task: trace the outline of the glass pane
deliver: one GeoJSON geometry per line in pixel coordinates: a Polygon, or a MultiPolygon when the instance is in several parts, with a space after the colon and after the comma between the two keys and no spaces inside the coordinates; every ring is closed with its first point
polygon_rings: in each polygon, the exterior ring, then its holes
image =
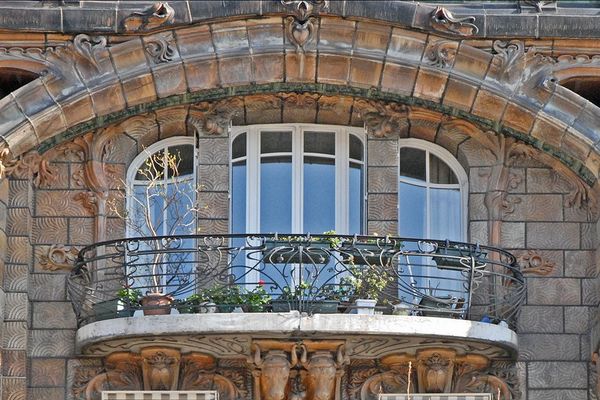
{"type": "Polygon", "coordinates": [[[232,158],[235,159],[237,158],[246,156],[246,133],[242,133],[235,138],[232,144],[232,158]]]}
{"type": "Polygon", "coordinates": [[[304,151],[308,153],[317,153],[335,155],[335,133],[327,132],[310,132],[306,131],[308,132],[304,132],[304,151]]]}
{"type": "Polygon", "coordinates": [[[333,159],[326,159],[315,157],[305,157],[304,164],[304,216],[303,220],[305,232],[321,233],[335,229],[335,167],[333,159]]]}
{"type": "Polygon", "coordinates": [[[135,177],[136,180],[143,180],[145,181],[157,179],[159,180],[163,179],[164,155],[164,150],[159,150],[148,157],[139,167],[135,177]]]}
{"type": "Polygon", "coordinates": [[[445,184],[458,184],[458,181],[454,173],[450,167],[444,162],[440,159],[434,155],[430,153],[430,182],[434,183],[445,184]]]}
{"type": "Polygon", "coordinates": [[[238,162],[232,164],[232,186],[231,190],[232,196],[231,203],[232,201],[232,233],[246,233],[246,162],[244,161],[238,162]]]}
{"type": "Polygon", "coordinates": [[[261,132],[261,154],[284,152],[292,152],[292,132],[261,132]]]}
{"type": "Polygon", "coordinates": [[[349,230],[348,234],[362,234],[364,201],[363,200],[364,196],[363,189],[363,167],[359,164],[351,162],[349,172],[349,230]]]}
{"type": "Polygon", "coordinates": [[[425,181],[426,179],[426,155],[425,151],[418,149],[406,147],[400,148],[400,175],[406,177],[417,179],[425,181]]]}
{"type": "Polygon", "coordinates": [[[272,232],[291,233],[291,213],[292,187],[291,183],[292,175],[291,157],[270,157],[261,159],[260,208],[260,226],[261,232],[268,233],[272,232]]]}
{"type": "Polygon", "coordinates": [[[430,189],[431,213],[431,238],[444,240],[445,239],[454,240],[458,241],[462,240],[461,229],[461,207],[460,190],[456,189],[430,189]]]}
{"type": "Polygon", "coordinates": [[[399,190],[399,219],[400,223],[399,230],[400,235],[404,237],[417,238],[426,238],[427,234],[426,218],[426,188],[401,182],[399,190]]]}
{"type": "Polygon", "coordinates": [[[349,146],[349,157],[354,160],[363,161],[363,153],[364,155],[363,145],[362,141],[357,137],[354,135],[349,135],[350,139],[349,146]]]}
{"type": "Polygon", "coordinates": [[[170,147],[167,150],[169,155],[175,156],[176,171],[169,165],[169,177],[173,177],[189,175],[193,173],[194,163],[194,146],[187,144],[185,145],[181,145],[170,147]]]}
{"type": "Polygon", "coordinates": [[[165,200],[168,204],[166,211],[167,213],[167,218],[163,235],[185,235],[195,233],[195,214],[191,211],[194,201],[193,181],[189,178],[184,181],[177,180],[177,182],[168,184],[166,194],[165,200]]]}

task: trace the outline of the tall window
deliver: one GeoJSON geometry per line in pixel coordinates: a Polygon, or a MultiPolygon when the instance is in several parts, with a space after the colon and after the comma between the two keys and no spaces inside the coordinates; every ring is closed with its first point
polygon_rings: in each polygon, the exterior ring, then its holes
{"type": "Polygon", "coordinates": [[[235,129],[232,142],[232,232],[237,233],[254,232],[275,233],[321,233],[332,230],[341,233],[362,233],[364,204],[364,147],[360,130],[345,127],[313,125],[243,126],[235,129]]]}
{"type": "MultiPolygon", "coordinates": [[[[399,233],[401,237],[458,241],[464,241],[466,236],[466,213],[467,175],[454,157],[446,150],[429,142],[413,139],[400,140],[399,161],[399,233]]],[[[464,278],[459,271],[438,268],[431,258],[422,257],[419,259],[407,260],[403,267],[409,273],[405,284],[414,288],[419,292],[440,298],[463,298],[465,289],[463,281],[464,278]]]]}
{"type": "Polygon", "coordinates": [[[195,158],[195,150],[193,138],[185,137],[177,137],[158,142],[142,152],[132,163],[127,174],[127,213],[126,224],[128,237],[149,237],[140,240],[136,247],[130,249],[130,256],[128,262],[130,273],[135,275],[133,283],[135,287],[154,292],[169,293],[179,297],[179,292],[189,281],[193,267],[193,254],[179,249],[193,249],[193,242],[189,239],[181,239],[176,236],[195,233],[196,215],[194,211],[196,187],[195,158]],[[167,236],[167,239],[152,239],[156,236],[167,236]]]}
{"type": "Polygon", "coordinates": [[[427,142],[410,139],[400,141],[399,202],[399,234],[404,237],[423,238],[460,241],[464,241],[466,234],[466,226],[465,221],[467,176],[463,169],[449,152],[442,148],[427,142]]]}

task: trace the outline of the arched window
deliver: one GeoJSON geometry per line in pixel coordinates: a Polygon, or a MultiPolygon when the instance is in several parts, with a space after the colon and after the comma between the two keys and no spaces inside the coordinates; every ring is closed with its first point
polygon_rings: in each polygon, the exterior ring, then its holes
{"type": "Polygon", "coordinates": [[[334,126],[282,124],[278,125],[239,127],[234,129],[232,144],[232,217],[231,226],[234,233],[258,232],[269,233],[321,233],[332,230],[342,234],[359,234],[363,233],[364,195],[364,147],[361,129],[334,126]]]}
{"type": "Polygon", "coordinates": [[[455,158],[446,150],[436,145],[424,141],[413,139],[400,140],[399,159],[399,235],[405,237],[461,241],[466,240],[467,175],[455,158]]]}
{"type": "Polygon", "coordinates": [[[129,272],[135,276],[129,284],[145,292],[169,294],[175,297],[184,296],[186,288],[190,288],[190,280],[194,266],[194,254],[189,251],[177,251],[177,249],[193,249],[193,240],[181,238],[177,236],[195,233],[196,221],[196,161],[194,139],[187,137],[175,137],[158,142],[146,149],[135,158],[128,169],[127,178],[127,209],[126,220],[127,236],[131,238],[142,238],[130,249],[135,254],[130,261],[134,267],[129,272]],[[167,236],[167,239],[155,239],[156,236],[167,236]]]}

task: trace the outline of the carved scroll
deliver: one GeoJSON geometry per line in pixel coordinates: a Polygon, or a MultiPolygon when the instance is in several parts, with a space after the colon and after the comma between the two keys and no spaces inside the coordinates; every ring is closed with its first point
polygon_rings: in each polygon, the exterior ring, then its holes
{"type": "Polygon", "coordinates": [[[53,245],[48,247],[48,252],[40,257],[40,264],[44,270],[53,271],[63,270],[64,271],[69,271],[73,269],[78,255],[79,249],[75,247],[70,247],[68,248],[62,245],[53,245]]]}
{"type": "Polygon", "coordinates": [[[15,160],[8,160],[9,153],[8,149],[0,150],[0,179],[3,173],[6,176],[11,176],[17,179],[27,179],[32,181],[35,187],[39,187],[46,186],[53,182],[57,179],[56,171],[51,166],[46,156],[41,156],[37,151],[33,150],[19,157],[15,160]]]}
{"type": "Polygon", "coordinates": [[[470,36],[478,33],[478,27],[474,24],[475,20],[474,16],[459,18],[455,17],[448,9],[439,6],[431,13],[431,25],[434,30],[445,33],[463,36],[470,36]]]}
{"type": "Polygon", "coordinates": [[[175,55],[175,50],[171,43],[167,39],[160,37],[147,41],[145,47],[146,52],[150,55],[155,64],[159,64],[168,62],[173,60],[173,56],[175,55]]]}
{"type": "Polygon", "coordinates": [[[124,19],[122,25],[126,31],[145,32],[165,26],[173,23],[175,14],[174,9],[166,2],[158,2],[143,11],[137,12],[133,12],[131,15],[124,19]]]}
{"type": "Polygon", "coordinates": [[[533,250],[528,250],[526,253],[518,257],[517,260],[521,267],[521,273],[526,274],[544,276],[548,275],[553,272],[556,265],[555,263],[542,257],[539,253],[533,250]]]}
{"type": "Polygon", "coordinates": [[[451,67],[454,63],[459,43],[452,41],[442,41],[436,43],[430,48],[426,54],[429,61],[431,65],[441,68],[447,68],[451,67]]]}

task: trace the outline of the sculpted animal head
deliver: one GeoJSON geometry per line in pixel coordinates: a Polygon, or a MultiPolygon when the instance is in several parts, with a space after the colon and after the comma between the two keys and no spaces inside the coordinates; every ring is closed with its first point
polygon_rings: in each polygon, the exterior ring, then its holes
{"type": "Polygon", "coordinates": [[[297,362],[295,346],[291,353],[292,361],[288,360],[288,354],[282,350],[269,350],[263,358],[259,347],[256,350],[254,362],[261,370],[260,381],[262,395],[264,400],[283,400],[286,396],[290,373],[291,369],[297,362]]]}

